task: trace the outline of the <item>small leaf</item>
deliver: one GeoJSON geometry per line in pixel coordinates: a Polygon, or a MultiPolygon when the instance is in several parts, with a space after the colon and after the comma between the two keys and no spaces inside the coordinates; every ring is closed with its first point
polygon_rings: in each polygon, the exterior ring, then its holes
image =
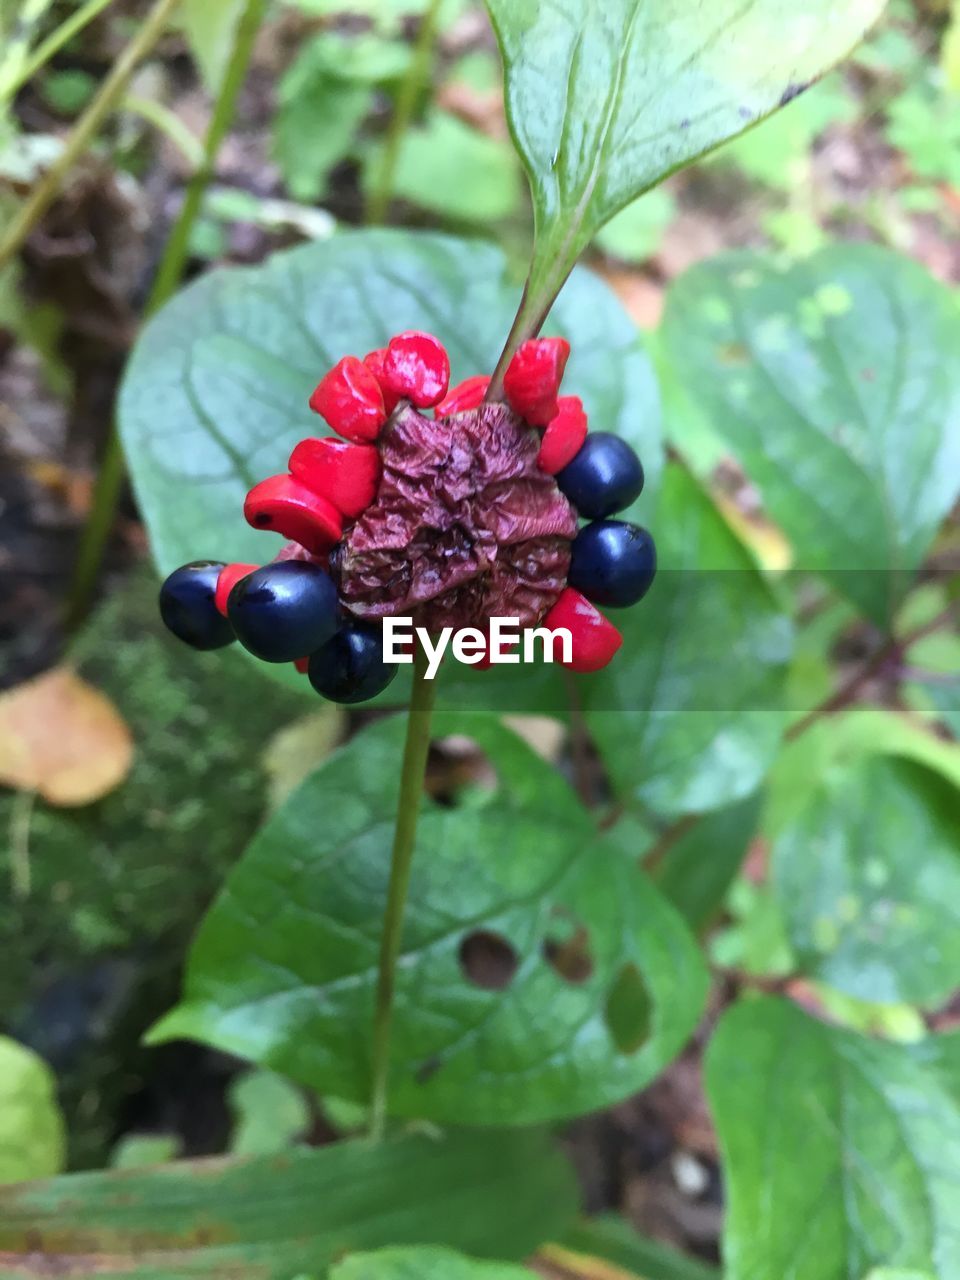
{"type": "Polygon", "coordinates": [[[370,1253],[351,1255],[331,1270],[329,1280],[533,1280],[534,1273],[526,1269],[506,1264],[474,1261],[448,1249],[433,1247],[389,1248],[370,1253]]]}
{"type": "Polygon", "coordinates": [[[307,45],[281,79],[278,95],[279,104],[274,123],[274,152],[290,194],[297,200],[309,203],[316,201],[325,190],[327,176],[331,169],[348,155],[354,147],[359,127],[373,106],[373,90],[371,86],[342,79],[332,74],[327,66],[322,39],[307,45]]]}
{"type": "Polygon", "coordinates": [[[279,807],[310,773],[327,758],[344,735],[345,716],[341,707],[328,703],[312,713],[279,730],[268,743],[263,755],[263,762],[269,781],[268,801],[271,809],[279,807]]]}
{"type": "Polygon", "coordinates": [[[773,884],[801,972],[862,1000],[938,1007],[954,992],[960,970],[960,825],[956,791],[932,772],[904,762],[873,756],[851,767],[831,771],[793,820],[777,833],[770,856],[773,884]]]}
{"type": "MultiPolygon", "coordinates": [[[[706,980],[695,944],[676,915],[622,851],[600,839],[568,786],[523,743],[489,716],[440,715],[435,733],[468,733],[488,756],[500,784],[488,803],[465,813],[426,802],[420,821],[397,982],[390,1103],[393,1114],[481,1124],[538,1122],[595,1109],[642,1087],[682,1046],[701,1010],[706,980]]],[[[324,1093],[363,1102],[368,1096],[370,1031],[404,721],[395,718],[364,729],[312,776],[254,839],[200,931],[188,968],[184,1000],[150,1034],[154,1042],[183,1036],[200,1040],[282,1072],[324,1093]]]]}
{"type": "Polygon", "coordinates": [[[134,756],[130,732],[111,702],[68,668],[58,668],[0,695],[0,784],[35,791],[53,805],[78,806],[94,802],[115,789],[127,776],[134,756]]]}
{"type": "Polygon", "coordinates": [[[178,10],[179,23],[187,40],[191,52],[200,70],[207,93],[212,97],[217,96],[231,53],[236,29],[247,0],[182,0],[178,10]]]}
{"type": "MultiPolygon", "coordinates": [[[[516,209],[520,196],[520,176],[514,155],[508,144],[486,136],[445,112],[436,109],[428,117],[423,127],[410,130],[403,139],[393,180],[393,191],[396,196],[455,221],[484,223],[506,218],[516,209]]],[[[367,168],[367,176],[375,182],[379,167],[379,153],[374,152],[367,168]]]]}
{"type": "Polygon", "coordinates": [[[817,1022],[786,1001],[766,997],[740,1002],[725,1014],[707,1051],[707,1089],[718,1130],[729,1202],[724,1232],[725,1277],[735,1280],[841,1280],[868,1275],[873,1267],[913,1269],[947,1280],[960,1273],[960,1235],[957,1230],[960,1195],[960,1033],[931,1037],[913,1047],[887,1044],[817,1022]]]}
{"type": "Polygon", "coordinates": [[[57,1104],[55,1079],[47,1064],[28,1048],[9,1038],[0,1036],[0,1183],[15,1183],[27,1179],[48,1177],[58,1172],[62,1166],[65,1152],[65,1135],[63,1121],[57,1104]]]}
{"type": "Polygon", "coordinates": [[[894,610],[960,490],[960,370],[949,355],[960,347],[960,312],[951,293],[915,263],[872,245],[834,246],[786,270],[765,257],[745,252],[729,254],[689,270],[671,289],[664,321],[664,347],[681,383],[690,388],[761,494],[768,514],[782,526],[795,551],[795,568],[817,570],[880,625],[889,626],[894,610]]]}
{"type": "Polygon", "coordinates": [[[235,1118],[235,1127],[230,1142],[230,1152],[235,1155],[266,1155],[278,1153],[290,1147],[298,1137],[302,1137],[310,1124],[310,1110],[302,1091],[276,1074],[266,1071],[251,1071],[237,1078],[230,1086],[229,1102],[235,1118]]]}
{"type": "Polygon", "coordinates": [[[248,1280],[288,1280],[297,1275],[325,1276],[347,1250],[374,1250],[387,1246],[437,1244],[480,1257],[491,1253],[520,1261],[547,1237],[567,1230],[577,1210],[571,1171],[546,1136],[532,1131],[485,1134],[451,1132],[438,1137],[408,1136],[375,1146],[364,1140],[293,1150],[281,1156],[176,1163],[157,1170],[78,1174],[0,1191],[0,1252],[6,1265],[19,1277],[48,1276],[52,1273],[126,1280],[169,1280],[170,1275],[248,1280]]]}
{"type": "Polygon", "coordinates": [[[801,6],[784,0],[714,0],[708,8],[675,5],[674,0],[589,0],[571,6],[560,0],[487,0],[504,61],[508,117],[514,140],[528,170],[536,213],[537,240],[533,269],[534,291],[550,295],[562,282],[577,256],[609,218],[668,174],[742,131],[794,98],[847,53],[881,13],[885,0],[813,0],[801,6]]]}
{"type": "Polygon", "coordinates": [[[596,243],[604,252],[627,262],[642,262],[654,255],[661,241],[664,232],[676,213],[676,205],[672,196],[665,190],[654,190],[624,208],[596,235],[596,243]]]}

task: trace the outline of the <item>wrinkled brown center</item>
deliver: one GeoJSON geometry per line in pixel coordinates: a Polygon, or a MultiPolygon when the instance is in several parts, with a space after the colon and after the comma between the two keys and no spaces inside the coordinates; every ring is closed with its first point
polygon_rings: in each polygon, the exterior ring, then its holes
{"type": "Polygon", "coordinates": [[[384,472],[377,497],[345,536],[332,561],[343,605],[358,617],[410,616],[433,633],[444,626],[485,628],[490,616],[518,617],[522,626],[535,625],[556,600],[565,585],[570,559],[570,543],[577,530],[576,514],[553,480],[536,466],[540,438],[504,405],[489,405],[439,421],[425,417],[405,403],[394,413],[379,441],[384,472]]]}

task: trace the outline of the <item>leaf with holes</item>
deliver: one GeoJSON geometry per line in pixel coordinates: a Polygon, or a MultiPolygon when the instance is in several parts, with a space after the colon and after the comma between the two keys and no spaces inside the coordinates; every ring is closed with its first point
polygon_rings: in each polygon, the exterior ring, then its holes
{"type": "Polygon", "coordinates": [[[792,642],[790,625],[744,547],[729,529],[706,493],[680,467],[670,466],[654,521],[660,566],[654,585],[639,608],[615,615],[624,635],[624,647],[607,669],[580,682],[590,725],[618,791],[623,797],[667,817],[717,808],[753,793],[770,766],[785,723],[783,689],[792,642]]]}
{"type": "MultiPolygon", "coordinates": [[[[621,851],[601,838],[564,781],[517,737],[489,716],[441,715],[436,732],[468,733],[490,757],[499,781],[496,793],[467,814],[426,802],[420,821],[398,976],[391,1073],[392,1113],[475,1124],[532,1123],[597,1109],[641,1088],[678,1052],[697,1020],[704,999],[706,974],[692,938],[680,918],[621,851]]],[[[365,1101],[370,1081],[369,1038],[404,725],[396,718],[366,729],[309,778],[254,839],[202,927],[189,962],[184,999],[152,1032],[154,1043],[181,1036],[196,1039],[278,1070],[327,1094],[365,1101]]]]}
{"type": "Polygon", "coordinates": [[[960,1034],[937,1035],[910,1047],[884,1043],[814,1020],[786,1001],[764,998],[744,1001],[726,1012],[707,1051],[707,1089],[718,1130],[729,1201],[724,1237],[725,1276],[732,1280],[836,1280],[875,1275],[873,1267],[929,1272],[939,1280],[952,1280],[960,1271],[960,1034]]]}
{"type": "Polygon", "coordinates": [[[766,509],[793,542],[796,568],[818,570],[880,625],[886,625],[960,490],[960,368],[952,355],[960,348],[960,315],[953,294],[912,261],[868,244],[834,246],[788,269],[753,253],[732,253],[693,268],[672,287],[664,320],[665,349],[681,383],[694,389],[699,402],[762,495],[766,509]]]}
{"type": "Polygon", "coordinates": [[[801,6],[790,0],[713,0],[709,6],[679,5],[673,0],[486,0],[498,37],[505,69],[507,112],[513,138],[529,173],[535,208],[537,236],[531,293],[548,299],[599,228],[629,202],[671,173],[795,98],[858,42],[884,8],[884,0],[809,0],[801,6]]]}
{"type": "Polygon", "coordinates": [[[852,766],[828,771],[797,814],[774,834],[771,856],[773,885],[801,971],[854,997],[871,1002],[912,1003],[935,1009],[955,991],[960,965],[960,819],[956,791],[936,773],[900,759],[875,755],[852,766]]]}
{"type": "MultiPolygon", "coordinates": [[[[243,496],[257,480],[283,469],[293,445],[302,437],[325,432],[324,424],[308,410],[308,399],[320,377],[345,353],[360,354],[385,344],[393,333],[413,327],[434,331],[449,349],[454,380],[493,369],[519,295],[507,278],[505,257],[494,247],[439,235],[364,230],[278,254],[258,268],[216,270],[183,291],[147,325],[130,361],[123,384],[119,412],[124,445],[155,556],[164,573],[199,556],[251,562],[268,560],[280,546],[278,537],[249,529],[242,517],[243,496]]],[[[656,381],[633,325],[610,290],[598,278],[583,270],[572,278],[557,307],[553,323],[574,344],[564,384],[584,399],[595,426],[621,433],[639,450],[649,474],[656,478],[660,465],[659,418],[656,381]]]]}

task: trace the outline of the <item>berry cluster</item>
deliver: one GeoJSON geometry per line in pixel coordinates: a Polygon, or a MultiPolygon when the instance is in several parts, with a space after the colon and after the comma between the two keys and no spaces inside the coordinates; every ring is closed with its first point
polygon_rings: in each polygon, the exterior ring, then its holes
{"type": "Polygon", "coordinates": [[[347,355],[319,382],[309,404],[341,438],[306,438],[290,454],[287,472],[259,482],[247,495],[243,513],[253,527],[280,533],[288,541],[275,560],[264,566],[197,561],[174,571],[161,586],[160,611],[169,630],[199,650],[220,648],[235,639],[265,662],[294,662],[321,695],[337,702],[362,702],[383,690],[397,672],[383,660],[379,622],[384,616],[417,613],[431,632],[444,623],[480,625],[501,608],[527,625],[569,629],[573,641],[570,669],[589,672],[605,666],[623,643],[619,632],[595,606],[618,608],[638,603],[650,586],[657,566],[653,541],[644,528],[611,518],[633,502],[643,489],[643,469],[634,451],[613,433],[590,433],[580,398],[558,395],[570,345],[561,338],[531,339],[520,346],[504,375],[505,406],[484,403],[490,378],[475,375],[449,390],[450,365],[444,347],[431,335],[411,330],[361,359],[347,355]]]}

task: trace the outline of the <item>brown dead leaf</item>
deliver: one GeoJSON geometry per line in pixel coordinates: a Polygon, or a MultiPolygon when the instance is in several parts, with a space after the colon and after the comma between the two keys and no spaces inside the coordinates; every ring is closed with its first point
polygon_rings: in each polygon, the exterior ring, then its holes
{"type": "Polygon", "coordinates": [[[0,695],[0,784],[38,793],[52,805],[77,806],[92,803],[112,791],[126,776],[132,763],[133,743],[129,729],[107,697],[65,667],[55,669],[0,695]]]}
{"type": "Polygon", "coordinates": [[[607,282],[617,295],[629,315],[640,328],[648,330],[656,328],[661,319],[665,297],[664,286],[641,271],[601,264],[594,264],[594,268],[607,282]]]}
{"type": "Polygon", "coordinates": [[[437,103],[465,123],[490,137],[504,141],[510,137],[504,113],[502,92],[497,89],[481,91],[463,82],[454,80],[443,85],[437,93],[437,103]]]}

